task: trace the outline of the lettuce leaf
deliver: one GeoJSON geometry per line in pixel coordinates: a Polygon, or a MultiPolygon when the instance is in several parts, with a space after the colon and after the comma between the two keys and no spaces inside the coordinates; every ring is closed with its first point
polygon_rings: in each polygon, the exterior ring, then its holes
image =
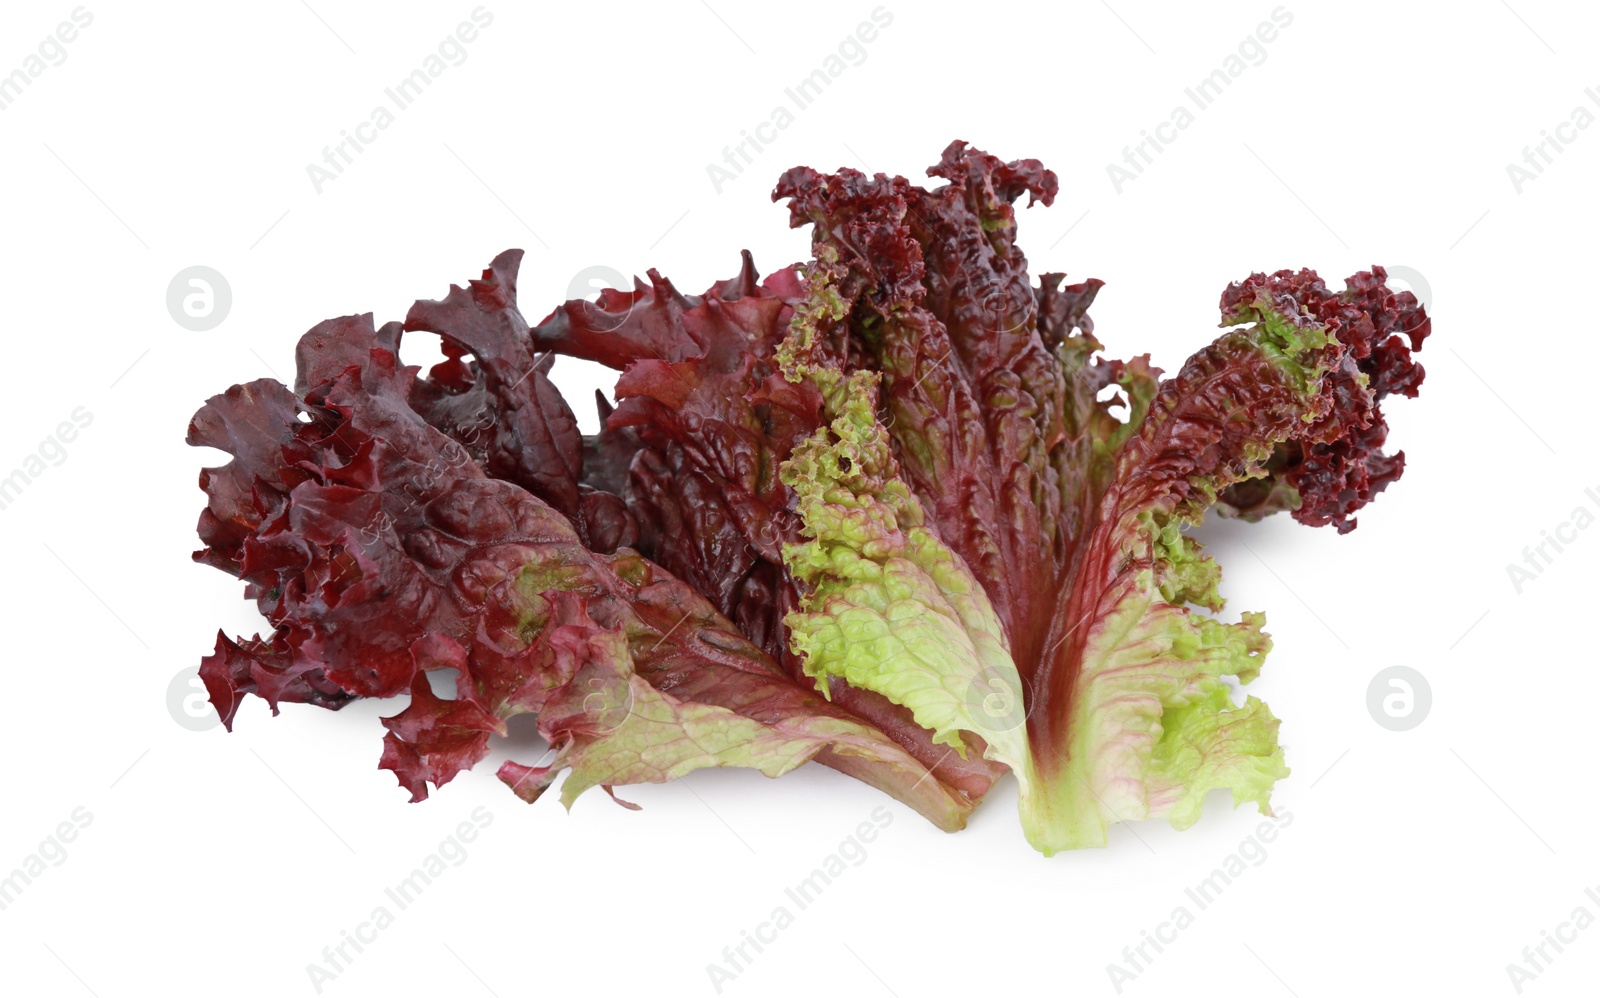
{"type": "Polygon", "coordinates": [[[190,441],[232,452],[234,461],[201,477],[213,497],[200,525],[209,547],[196,557],[239,575],[274,629],[269,637],[235,641],[222,635],[200,674],[229,726],[244,695],[337,707],[356,697],[410,694],[410,706],[387,720],[382,762],[418,800],[483,758],[511,716],[532,711],[557,757],[538,770],[509,762],[500,775],[527,799],[535,799],[561,770],[569,770],[563,801],[591,786],[668,780],[703,766],[745,766],[776,776],[813,757],[895,795],[944,828],[960,828],[974,801],[930,772],[890,737],[796,684],[694,590],[626,548],[607,555],[587,548],[572,522],[530,491],[485,474],[463,445],[433,427],[412,407],[415,369],[399,365],[397,323],[374,331],[370,315],[322,323],[302,341],[299,399],[274,382],[258,382],[214,398],[193,420],[190,441]],[[446,669],[457,671],[454,699],[433,696],[426,673],[446,669]]]}
{"type": "Polygon", "coordinates": [[[705,766],[739,766],[776,777],[814,760],[871,784],[953,831],[1007,770],[1018,778],[1024,834],[1042,852],[1104,844],[1110,823],[1159,817],[1185,828],[1216,788],[1269,813],[1272,786],[1288,774],[1272,712],[1234,689],[1257,678],[1271,643],[1259,612],[1224,621],[1219,568],[1186,532],[1210,510],[1252,521],[1277,511],[1347,533],[1361,509],[1402,474],[1405,455],[1384,453],[1383,398],[1416,395],[1424,373],[1412,358],[1432,329],[1424,309],[1376,266],[1332,292],[1312,270],[1253,274],[1221,295],[1223,333],[1165,380],[1147,356],[1107,359],[1088,311],[1103,283],[1046,272],[1034,283],[1017,242],[1017,199],[1049,206],[1058,178],[1034,159],[1005,162],[955,141],[928,173],[944,183],[929,190],[898,177],[794,168],[778,180],[794,226],[812,226],[813,259],[760,276],[747,252],[736,276],[687,295],[659,274],[526,322],[516,300],[521,251],[502,252],[481,276],[379,328],[368,314],[324,321],[300,339],[294,390],[269,379],[232,387],[195,414],[188,440],[233,456],[201,474],[200,561],[243,579],[271,629],[248,640],[220,634],[201,675],[230,728],[244,696],[336,709],[358,697],[407,697],[387,719],[380,762],[417,801],[484,759],[513,716],[532,713],[553,757],[502,765],[499,778],[529,802],[560,780],[565,805],[586,790],[676,779],[705,766]],[[560,356],[595,361],[617,370],[616,405],[598,397],[602,432],[586,439],[549,374],[560,356]],[[445,359],[424,373],[399,361],[404,336],[438,335],[445,359]]]}
{"type": "MultiPolygon", "coordinates": [[[[788,336],[804,292],[797,268],[787,266],[760,280],[747,253],[738,274],[697,296],[684,295],[654,270],[629,293],[606,291],[596,302],[572,301],[559,307],[532,331],[542,349],[618,368],[617,409],[609,413],[597,447],[628,455],[628,468],[611,482],[638,520],[637,550],[696,588],[799,683],[812,684],[803,656],[792,646],[784,619],[800,601],[800,584],[784,563],[783,548],[801,539],[796,496],[779,470],[823,422],[821,395],[812,384],[783,377],[777,352],[788,336]]],[[[834,705],[884,732],[942,779],[977,801],[1005,769],[976,756],[950,753],[906,709],[868,688],[836,679],[824,691],[834,705]]]]}
{"type": "Polygon", "coordinates": [[[1272,713],[1253,696],[1235,706],[1229,682],[1254,680],[1270,645],[1259,613],[1222,623],[1217,568],[1183,532],[1214,505],[1255,517],[1272,510],[1264,503],[1242,509],[1244,488],[1273,478],[1264,490],[1308,523],[1339,523],[1398,475],[1402,460],[1382,455],[1381,397],[1395,390],[1413,394],[1422,377],[1399,333],[1418,348],[1429,327],[1415,299],[1386,290],[1381,269],[1351,278],[1344,294],[1329,293],[1313,272],[1255,275],[1224,293],[1224,325],[1236,325],[1165,382],[1146,359],[1104,362],[1085,312],[1099,282],[1061,288],[1058,274],[1031,288],[1015,238],[1017,197],[1050,202],[1056,179],[1032,160],[1006,164],[955,142],[930,172],[951,182],[931,192],[894,177],[790,170],[774,195],[790,199],[792,223],[813,225],[812,306],[793,324],[786,349],[802,359],[785,373],[822,389],[836,421],[785,469],[800,487],[809,545],[789,548],[790,569],[810,587],[790,626],[816,672],[841,676],[919,710],[918,719],[949,741],[955,731],[977,736],[1019,776],[1024,831],[1042,852],[1102,844],[1110,822],[1165,816],[1182,828],[1195,820],[1206,792],[1221,787],[1267,811],[1271,786],[1287,774],[1272,713]],[[997,688],[1017,691],[1025,702],[1014,729],[957,707],[961,680],[980,704],[997,688]],[[988,605],[955,610],[951,595],[988,605]],[[971,565],[938,577],[929,565],[971,565]],[[1098,400],[1114,384],[1122,398],[1098,400]]]}

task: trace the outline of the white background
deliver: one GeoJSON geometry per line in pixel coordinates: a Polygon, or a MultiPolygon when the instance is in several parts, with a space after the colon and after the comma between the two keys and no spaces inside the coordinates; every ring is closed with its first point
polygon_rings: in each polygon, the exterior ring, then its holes
{"type": "MultiPolygon", "coordinates": [[[[6,686],[0,874],[25,860],[79,806],[93,822],[0,916],[7,994],[313,995],[307,971],[478,806],[493,822],[454,866],[330,984],[325,994],[715,994],[706,972],[882,802],[894,822],[723,994],[1116,994],[1107,971],[1255,830],[1263,818],[1214,798],[1196,828],[1113,827],[1109,848],[1042,859],[1022,840],[1007,780],[959,835],[945,835],[865,786],[815,766],[774,782],[747,771],[703,771],[678,784],[630,788],[634,814],[591,792],[567,815],[553,798],[525,807],[491,776],[503,751],[415,807],[376,764],[387,702],[328,712],[247,702],[233,732],[187,730],[168,712],[169,683],[211,649],[217,627],[251,634],[258,621],[233,579],[192,563],[198,468],[218,457],[182,444],[187,418],[212,393],[265,374],[291,378],[296,337],[321,318],[372,310],[382,322],[476,274],[502,248],[523,246],[522,310],[536,322],[588,267],[661,271],[692,292],[733,273],[742,247],[767,271],[809,255],[769,190],[791,164],[920,175],[954,137],[1008,158],[1037,157],[1062,177],[1056,206],[1022,212],[1020,239],[1034,267],[1108,282],[1092,314],[1111,355],[1149,352],[1169,372],[1215,335],[1217,294],[1252,270],[1314,266],[1331,282],[1378,262],[1424,274],[1435,320],[1423,397],[1386,406],[1409,470],[1345,538],[1278,519],[1201,528],[1224,570],[1230,611],[1265,610],[1277,645],[1254,691],[1273,706],[1293,773],[1275,793],[1292,824],[1123,994],[1514,995],[1506,967],[1600,891],[1595,841],[1593,607],[1600,529],[1588,529],[1518,594],[1505,567],[1595,499],[1593,280],[1600,128],[1588,128],[1519,194],[1505,170],[1600,87],[1596,11],[1544,0],[1287,4],[1294,23],[1139,178],[1117,193],[1106,171],[1269,16],[1273,2],[886,5],[894,21],[746,172],[717,193],[706,171],[869,16],[873,0],[801,4],[487,5],[494,23],[321,194],[305,173],[474,9],[460,4],[271,0],[260,3],[88,4],[94,22],[0,116],[6,354],[0,476],[19,467],[78,405],[94,420],[1,516],[6,686]],[[1385,731],[1367,714],[1366,687],[1379,668],[1403,663],[1432,683],[1433,711],[1414,731],[1385,731]],[[232,312],[207,333],[180,328],[164,306],[168,281],[195,263],[218,269],[232,286],[232,312]]],[[[8,2],[0,13],[0,74],[19,67],[75,5],[8,2]]],[[[1524,993],[1590,995],[1600,967],[1600,927],[1588,928],[1524,993]]],[[[595,374],[568,362],[555,371],[586,423],[595,374]]]]}

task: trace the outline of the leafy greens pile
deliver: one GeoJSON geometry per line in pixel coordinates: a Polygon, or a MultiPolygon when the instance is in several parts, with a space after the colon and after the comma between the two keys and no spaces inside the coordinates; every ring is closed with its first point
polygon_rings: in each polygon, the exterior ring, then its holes
{"type": "Polygon", "coordinates": [[[1260,613],[1220,621],[1219,569],[1184,532],[1210,509],[1251,520],[1281,510],[1308,524],[1353,529],[1352,514],[1402,473],[1403,454],[1384,454],[1383,397],[1416,394],[1424,373],[1411,359],[1431,327],[1413,294],[1388,290],[1382,268],[1354,275],[1335,293],[1311,270],[1251,275],[1222,294],[1223,334],[1164,381],[1148,359],[1105,360],[1086,312],[1102,283],[1045,273],[1034,286],[1016,242],[1016,199],[1051,203],[1058,179],[1033,159],[1006,163],[957,141],[928,172],[946,183],[929,191],[902,178],[794,168],[777,184],[795,226],[812,225],[814,259],[760,278],[747,252],[737,276],[687,296],[652,269],[649,284],[563,304],[532,328],[517,309],[518,250],[500,254],[480,278],[379,328],[368,314],[323,321],[299,341],[294,390],[267,378],[216,395],[193,417],[188,442],[229,452],[232,462],[202,472],[201,561],[241,578],[273,628],[267,637],[219,638],[200,675],[229,727],[244,696],[337,708],[359,697],[410,696],[407,707],[387,719],[381,762],[418,801],[482,759],[512,716],[531,712],[554,754],[543,766],[505,762],[498,777],[529,802],[559,779],[565,805],[588,788],[668,781],[705,766],[742,766],[776,777],[812,759],[882,789],[944,829],[957,830],[1001,774],[1016,774],[1025,835],[1042,852],[1103,844],[1109,822],[1163,817],[1187,827],[1213,788],[1266,808],[1273,783],[1287,774],[1273,714],[1254,696],[1235,705],[1227,678],[1249,683],[1270,646],[1260,613]],[[547,374],[559,354],[617,369],[616,407],[599,397],[603,432],[586,438],[547,374]],[[423,376],[397,359],[404,333],[437,333],[445,358],[423,376]],[[427,673],[454,670],[454,697],[435,695],[427,673]]]}

